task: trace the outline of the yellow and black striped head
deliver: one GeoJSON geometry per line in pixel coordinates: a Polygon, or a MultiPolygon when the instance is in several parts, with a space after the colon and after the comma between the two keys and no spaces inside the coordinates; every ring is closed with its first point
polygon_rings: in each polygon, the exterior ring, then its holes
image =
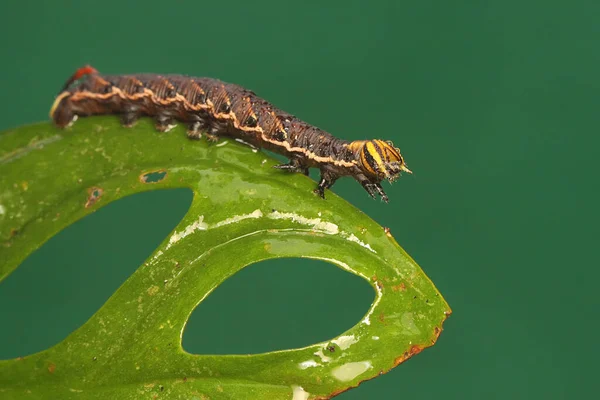
{"type": "Polygon", "coordinates": [[[400,149],[395,147],[391,141],[375,140],[365,140],[363,141],[355,141],[349,144],[349,148],[354,151],[357,159],[365,174],[382,179],[387,179],[392,182],[398,177],[401,171],[412,173],[407,167],[401,154],[400,149]]]}

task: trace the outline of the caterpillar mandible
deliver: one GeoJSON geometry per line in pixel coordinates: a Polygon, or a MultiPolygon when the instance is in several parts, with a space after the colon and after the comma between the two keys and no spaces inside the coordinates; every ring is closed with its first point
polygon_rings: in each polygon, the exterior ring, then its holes
{"type": "Polygon", "coordinates": [[[289,158],[289,163],[274,166],[282,170],[307,174],[310,167],[320,168],[320,180],[314,192],[324,198],[325,189],[330,188],[340,176],[350,176],[359,182],[372,198],[378,195],[387,203],[388,198],[380,183],[385,179],[391,182],[397,179],[402,171],[410,173],[399,150],[390,141],[378,140],[361,140],[349,142],[338,138],[275,107],[251,91],[236,85],[209,78],[197,78],[180,75],[167,75],[145,74],[110,76],[101,74],[89,65],[77,70],[66,82],[51,107],[50,116],[58,127],[65,127],[74,122],[78,117],[105,114],[119,114],[123,125],[132,126],[142,115],[155,117],[157,131],[165,132],[172,128],[177,120],[188,124],[188,136],[193,139],[201,139],[203,132],[209,141],[216,141],[221,136],[228,136],[248,142],[256,147],[273,151],[289,158]]]}

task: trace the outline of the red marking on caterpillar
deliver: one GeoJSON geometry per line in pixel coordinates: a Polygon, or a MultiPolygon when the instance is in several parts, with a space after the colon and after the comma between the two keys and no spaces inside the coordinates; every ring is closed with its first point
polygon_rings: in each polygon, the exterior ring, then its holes
{"type": "Polygon", "coordinates": [[[64,91],[74,82],[78,80],[84,76],[87,75],[98,73],[98,71],[94,68],[88,65],[78,69],[73,75],[65,84],[63,87],[62,91],[64,91]]]}
{"type": "Polygon", "coordinates": [[[178,121],[188,124],[188,137],[199,140],[203,134],[212,142],[223,136],[229,136],[288,157],[290,162],[275,167],[282,170],[307,174],[310,167],[320,168],[321,178],[315,192],[324,198],[324,191],[332,186],[340,176],[350,176],[359,182],[372,198],[378,195],[387,203],[388,199],[381,185],[382,180],[394,181],[402,171],[410,173],[398,149],[390,141],[376,140],[361,140],[349,142],[338,138],[275,107],[252,92],[239,86],[210,78],[197,78],[179,75],[167,75],[145,74],[112,76],[102,75],[92,67],[86,66],[77,70],[67,81],[55,100],[50,111],[50,116],[58,127],[64,127],[74,122],[78,117],[106,114],[120,114],[123,125],[131,126],[142,116],[154,116],[157,130],[166,132],[178,121]]]}

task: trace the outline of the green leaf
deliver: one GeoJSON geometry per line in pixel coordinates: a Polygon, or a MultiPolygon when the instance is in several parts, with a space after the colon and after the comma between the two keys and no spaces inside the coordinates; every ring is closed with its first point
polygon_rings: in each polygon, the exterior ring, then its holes
{"type": "Polygon", "coordinates": [[[188,140],[180,127],[167,134],[155,132],[149,120],[141,120],[133,129],[122,128],[114,117],[96,117],[79,120],[71,129],[59,130],[45,122],[0,133],[0,280],[5,278],[32,252],[63,228],[116,199],[141,191],[187,187],[194,192],[193,204],[179,225],[91,319],[56,346],[42,352],[14,360],[0,361],[0,398],[5,399],[131,399],[135,398],[236,399],[285,399],[328,398],[387,371],[435,342],[451,309],[418,265],[401,249],[388,231],[330,191],[325,201],[312,193],[315,183],[300,174],[286,174],[272,168],[276,161],[228,138],[216,144],[188,140]],[[298,257],[324,260],[367,280],[377,293],[369,312],[355,326],[332,340],[303,348],[252,355],[196,355],[185,352],[181,345],[182,332],[193,309],[228,277],[248,265],[271,258],[298,257]]]}

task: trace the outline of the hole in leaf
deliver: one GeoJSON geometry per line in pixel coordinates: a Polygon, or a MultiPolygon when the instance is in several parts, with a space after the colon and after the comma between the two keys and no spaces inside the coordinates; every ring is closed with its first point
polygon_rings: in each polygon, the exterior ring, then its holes
{"type": "Polygon", "coordinates": [[[163,170],[159,170],[161,171],[156,171],[147,173],[142,175],[140,179],[144,183],[155,183],[159,182],[165,178],[167,174],[167,171],[163,170]]]}
{"type": "Polygon", "coordinates": [[[185,350],[194,354],[249,354],[302,347],[333,338],[355,325],[364,317],[376,295],[368,283],[361,278],[344,271],[333,265],[322,261],[296,258],[269,260],[248,266],[225,281],[193,311],[184,331],[182,344],[185,350]]]}
{"type": "Polygon", "coordinates": [[[192,192],[187,189],[175,189],[146,192],[132,195],[111,203],[69,226],[57,234],[31,255],[10,275],[0,285],[0,359],[9,359],[38,352],[58,343],[83,324],[100,308],[117,289],[144,261],[177,224],[188,210],[192,200],[192,192]]]}
{"type": "Polygon", "coordinates": [[[88,190],[88,198],[85,207],[88,208],[92,206],[99,200],[103,193],[103,189],[97,187],[93,187],[88,190]]]}

